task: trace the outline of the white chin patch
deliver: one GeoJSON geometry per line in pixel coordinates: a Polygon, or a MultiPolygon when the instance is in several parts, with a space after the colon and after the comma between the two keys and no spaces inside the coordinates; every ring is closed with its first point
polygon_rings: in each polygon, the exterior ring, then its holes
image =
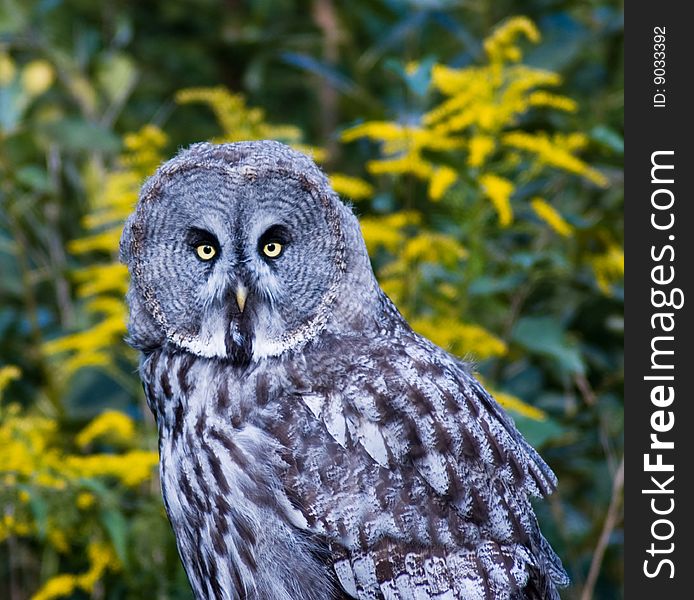
{"type": "Polygon", "coordinates": [[[208,358],[227,358],[227,351],[225,341],[225,332],[227,325],[226,320],[221,311],[215,315],[205,319],[198,335],[194,336],[189,336],[183,335],[177,332],[172,332],[168,337],[176,344],[196,355],[208,358]]]}
{"type": "Polygon", "coordinates": [[[270,339],[262,335],[256,334],[253,343],[253,359],[258,360],[279,355],[287,349],[287,343],[280,340],[270,339]]]}

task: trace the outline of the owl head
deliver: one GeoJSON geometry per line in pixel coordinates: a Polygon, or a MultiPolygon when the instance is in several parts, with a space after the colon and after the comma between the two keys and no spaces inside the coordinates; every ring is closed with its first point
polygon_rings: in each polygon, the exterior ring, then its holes
{"type": "Polygon", "coordinates": [[[310,158],[278,142],[264,141],[216,145],[197,143],[160,167],[144,185],[135,211],[127,220],[121,240],[121,260],[130,267],[131,283],[128,299],[130,307],[129,342],[143,351],[168,343],[202,357],[219,357],[239,364],[281,354],[313,340],[327,327],[349,327],[356,318],[365,319],[379,294],[356,218],[331,189],[327,179],[310,158]]]}

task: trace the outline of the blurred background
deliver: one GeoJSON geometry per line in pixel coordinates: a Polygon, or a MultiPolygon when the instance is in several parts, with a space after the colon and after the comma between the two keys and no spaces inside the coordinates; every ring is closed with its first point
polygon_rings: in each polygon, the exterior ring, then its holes
{"type": "Polygon", "coordinates": [[[124,345],[127,273],[116,260],[119,234],[144,178],[180,147],[201,140],[279,139],[311,153],[330,176],[337,191],[355,206],[381,285],[417,330],[476,366],[477,372],[559,476],[559,490],[547,501],[536,503],[540,524],[572,577],[564,599],[623,598],[623,4],[612,0],[332,0],[180,1],[0,0],[0,599],[191,599],[163,508],[156,475],[156,434],[136,376],[137,356],[124,345]]]}

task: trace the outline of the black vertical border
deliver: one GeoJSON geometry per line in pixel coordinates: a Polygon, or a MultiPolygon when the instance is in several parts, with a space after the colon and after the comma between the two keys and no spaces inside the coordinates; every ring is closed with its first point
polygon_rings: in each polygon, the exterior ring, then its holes
{"type": "MultiPolygon", "coordinates": [[[[694,228],[691,205],[694,201],[694,135],[694,23],[687,16],[689,3],[675,0],[661,0],[657,2],[631,2],[625,12],[625,297],[625,429],[626,433],[625,524],[625,598],[694,598],[693,570],[691,566],[694,514],[694,421],[693,416],[694,340],[691,315],[694,302],[694,228]],[[674,462],[673,473],[647,473],[644,469],[644,454],[651,452],[652,414],[659,409],[651,401],[651,389],[657,382],[644,380],[644,376],[651,374],[651,340],[660,330],[652,328],[651,315],[665,310],[675,312],[674,347],[674,381],[675,399],[669,410],[674,412],[674,429],[659,437],[675,441],[675,450],[661,451],[665,462],[674,462]],[[670,286],[654,286],[660,289],[679,287],[684,293],[684,306],[678,310],[652,307],[651,298],[651,269],[658,264],[673,264],[676,278],[670,286]],[[675,193],[673,229],[659,232],[651,224],[651,194],[659,187],[667,187],[675,193]],[[660,150],[674,150],[674,185],[660,186],[651,183],[651,154],[660,150]],[[665,82],[660,85],[654,83],[654,27],[666,27],[665,82]],[[652,525],[659,518],[671,519],[675,534],[667,541],[653,538],[652,525]],[[649,494],[642,491],[655,488],[650,475],[664,481],[672,474],[674,494],[649,494]],[[669,243],[675,250],[674,262],[655,262],[650,254],[669,243]],[[644,561],[649,559],[649,568],[653,572],[661,559],[673,560],[674,579],[669,565],[663,564],[658,576],[649,579],[644,572],[644,561]],[[670,515],[655,515],[650,504],[654,497],[658,510],[668,509],[670,496],[674,498],[674,509],[670,515]],[[654,106],[654,96],[658,89],[665,89],[666,107],[654,106]],[[672,552],[648,554],[652,543],[659,550],[669,549],[670,542],[675,544],[672,552]]],[[[668,524],[661,523],[654,529],[660,537],[668,534],[668,524]]]]}

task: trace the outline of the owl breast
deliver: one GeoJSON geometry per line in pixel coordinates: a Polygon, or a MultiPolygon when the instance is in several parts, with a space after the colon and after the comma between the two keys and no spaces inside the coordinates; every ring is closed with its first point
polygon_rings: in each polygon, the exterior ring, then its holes
{"type": "Polygon", "coordinates": [[[141,369],[148,400],[158,420],[161,484],[166,510],[175,534],[179,553],[197,599],[255,599],[282,600],[335,598],[326,567],[320,560],[322,549],[300,532],[307,526],[303,514],[293,506],[282,489],[279,475],[289,467],[282,457],[283,449],[273,437],[252,422],[265,420],[273,406],[257,406],[255,376],[248,377],[220,386],[220,366],[213,361],[193,359],[190,355],[163,351],[150,355],[141,369]],[[253,389],[252,401],[243,395],[253,389]]]}

